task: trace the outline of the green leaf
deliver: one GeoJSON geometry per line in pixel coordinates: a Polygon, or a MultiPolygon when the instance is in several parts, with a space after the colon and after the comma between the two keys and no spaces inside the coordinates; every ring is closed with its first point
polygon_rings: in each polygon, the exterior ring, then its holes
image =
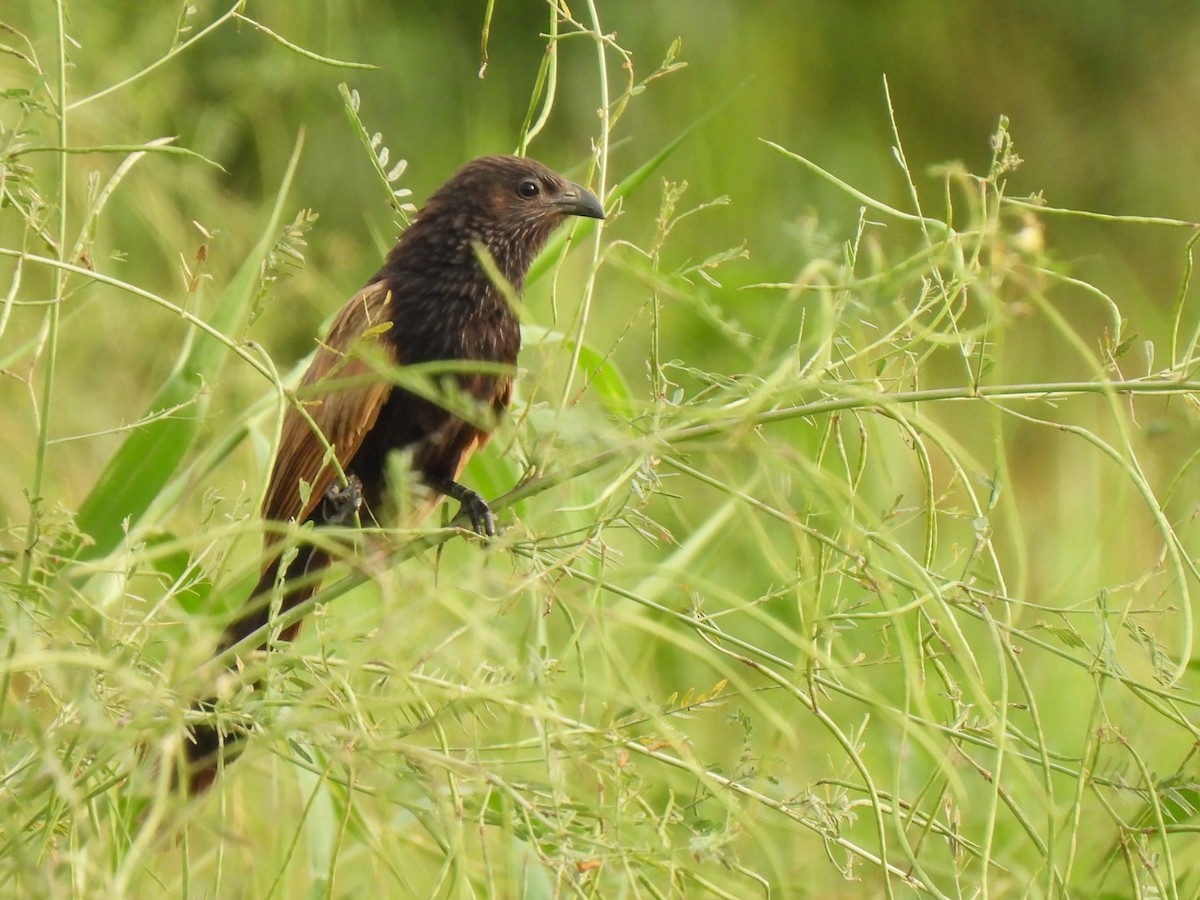
{"type": "Polygon", "coordinates": [[[184,585],[174,593],[175,600],[188,612],[193,613],[204,609],[212,589],[212,583],[209,579],[197,576],[201,570],[194,564],[189,552],[180,544],[176,535],[168,534],[152,535],[146,542],[146,549],[172,547],[165,552],[154,555],[152,565],[155,571],[166,577],[170,582],[184,585]]]}
{"type": "MultiPolygon", "coordinates": [[[[111,459],[76,514],[78,530],[91,541],[77,551],[82,558],[95,559],[110,553],[123,541],[126,530],[137,523],[176,471],[196,439],[207,403],[205,385],[216,381],[229,354],[229,343],[207,333],[193,331],[176,365],[147,408],[146,419],[162,410],[189,404],[187,415],[156,418],[132,432],[111,459]]],[[[277,194],[275,206],[258,243],[214,305],[210,325],[223,335],[240,334],[249,316],[262,263],[275,244],[282,224],[283,207],[300,157],[302,138],[297,143],[277,194]]]]}
{"type": "MultiPolygon", "coordinates": [[[[635,406],[633,397],[617,366],[594,349],[584,344],[579,353],[579,365],[589,382],[590,388],[598,394],[608,409],[617,416],[628,417],[633,415],[635,406]]],[[[522,325],[523,342],[534,343],[563,343],[569,350],[574,350],[574,341],[562,333],[533,325],[522,325]]]]}

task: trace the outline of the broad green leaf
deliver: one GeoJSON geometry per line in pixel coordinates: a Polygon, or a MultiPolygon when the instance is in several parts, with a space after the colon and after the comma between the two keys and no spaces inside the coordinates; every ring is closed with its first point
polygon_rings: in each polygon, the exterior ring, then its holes
{"type": "MultiPolygon", "coordinates": [[[[205,385],[217,380],[229,352],[229,342],[194,330],[176,365],[147,408],[146,417],[151,418],[155,412],[187,404],[183,415],[157,418],[131,432],[106,467],[77,512],[77,527],[91,542],[79,550],[83,558],[94,559],[110,553],[123,539],[127,528],[137,523],[176,471],[195,441],[207,404],[205,385]]],[[[282,224],[284,203],[296,170],[302,143],[298,141],[276,197],[276,203],[259,241],[213,307],[210,325],[224,336],[240,334],[250,312],[263,261],[275,242],[282,224]]]]}

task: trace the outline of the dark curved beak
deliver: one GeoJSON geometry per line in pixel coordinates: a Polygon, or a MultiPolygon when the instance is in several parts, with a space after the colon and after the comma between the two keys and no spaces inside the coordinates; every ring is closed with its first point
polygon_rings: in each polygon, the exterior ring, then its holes
{"type": "Polygon", "coordinates": [[[551,201],[552,205],[556,206],[566,215],[572,215],[597,219],[605,219],[605,214],[603,206],[597,197],[580,185],[569,182],[567,189],[551,201]]]}

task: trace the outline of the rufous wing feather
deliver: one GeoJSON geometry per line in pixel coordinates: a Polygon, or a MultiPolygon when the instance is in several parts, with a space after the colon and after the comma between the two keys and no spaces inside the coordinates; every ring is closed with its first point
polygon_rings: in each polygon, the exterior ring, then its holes
{"type": "Polygon", "coordinates": [[[290,451],[279,456],[272,472],[263,507],[264,519],[304,522],[320,502],[339,472],[329,460],[331,454],[342,468],[350,462],[375,422],[393,387],[391,381],[379,370],[380,364],[393,365],[398,362],[392,342],[379,339],[389,327],[388,306],[392,297],[384,284],[378,281],[362,289],[339,313],[296,392],[312,423],[293,406],[285,411],[280,445],[290,451]],[[308,486],[304,495],[301,491],[301,482],[308,486]]]}

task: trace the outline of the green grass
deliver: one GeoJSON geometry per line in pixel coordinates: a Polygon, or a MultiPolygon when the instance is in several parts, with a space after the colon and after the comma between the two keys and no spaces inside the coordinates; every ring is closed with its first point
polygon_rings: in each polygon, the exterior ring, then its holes
{"type": "MultiPolygon", "coordinates": [[[[603,190],[615,214],[562,235],[540,260],[522,305],[526,344],[514,413],[463,479],[494,500],[506,530],[487,547],[451,528],[292,535],[331,543],[341,560],[311,603],[302,640],[253,659],[266,688],[250,693],[209,661],[222,623],[253,582],[262,525],[255,516],[282,408],[316,331],[378,258],[340,217],[355,205],[401,220],[428,189],[398,122],[379,122],[380,81],[367,90],[336,48],[348,25],[335,22],[318,51],[254,9],[149,12],[125,25],[101,10],[30,7],[5,35],[0,127],[0,443],[7,458],[0,551],[0,892],[17,896],[726,896],[1194,896],[1199,889],[1193,597],[1197,579],[1195,418],[1200,331],[1190,289],[1193,224],[1078,212],[1007,194],[1020,161],[1002,117],[982,172],[949,163],[931,177],[909,165],[889,98],[881,110],[902,178],[898,196],[883,199],[762,130],[752,152],[788,186],[820,185],[857,216],[838,225],[811,211],[770,218],[731,243],[712,239],[727,203],[773,208],[762,196],[702,195],[676,174],[727,98],[659,140],[629,124],[660,112],[658,91],[680,75],[680,47],[667,42],[647,69],[586,2],[559,20],[543,10],[538,65],[508,82],[523,129],[493,134],[603,190]],[[1177,295],[1164,316],[1083,278],[1054,252],[1052,223],[1081,217],[1092,226],[1160,242],[1176,270],[1177,295]],[[255,723],[256,736],[209,796],[184,801],[166,782],[195,699],[216,692],[221,716],[255,723]],[[326,93],[311,119],[270,95],[267,61],[326,93]],[[567,138],[550,124],[585,89],[602,110],[567,138]],[[218,70],[244,86],[221,106],[203,100],[218,70]],[[137,61],[106,55],[124,26],[137,61]],[[309,192],[340,191],[311,216],[309,192]]],[[[519,45],[501,7],[483,35],[493,73],[519,45]]],[[[460,161],[428,154],[419,161],[429,188],[460,161]]]]}

